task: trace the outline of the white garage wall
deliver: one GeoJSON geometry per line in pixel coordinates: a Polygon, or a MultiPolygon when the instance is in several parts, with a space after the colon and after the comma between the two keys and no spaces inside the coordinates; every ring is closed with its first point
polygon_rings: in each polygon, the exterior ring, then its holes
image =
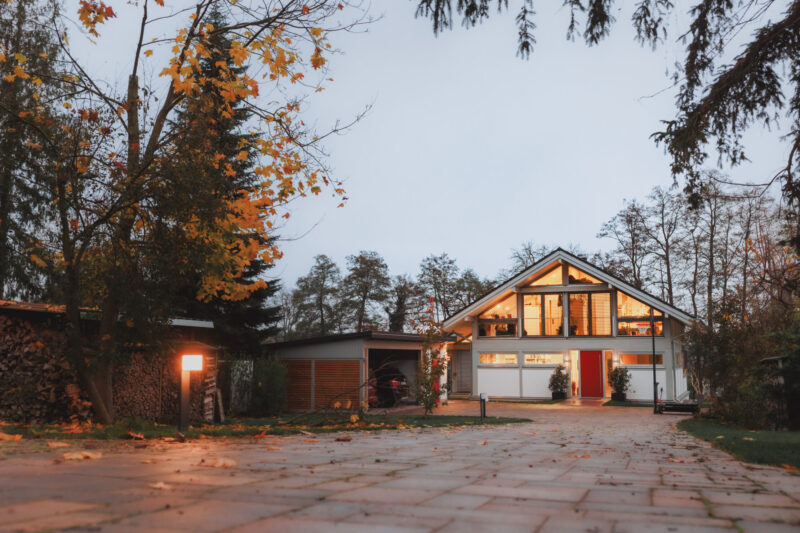
{"type": "MultiPolygon", "coordinates": [[[[639,367],[633,366],[623,366],[630,371],[631,377],[630,388],[626,395],[628,399],[647,401],[652,403],[653,397],[653,376],[652,367],[648,366],[643,366],[639,367]]],[[[657,367],[656,371],[656,375],[659,391],[663,387],[666,393],[666,374],[663,367],[657,367]]]]}
{"type": "Polygon", "coordinates": [[[505,397],[520,397],[520,370],[518,367],[508,368],[495,368],[479,367],[477,373],[477,380],[478,394],[485,393],[490,396],[505,397]]]}
{"type": "Polygon", "coordinates": [[[549,380],[554,371],[555,366],[548,366],[539,368],[522,368],[522,381],[523,397],[532,398],[544,398],[551,397],[551,393],[548,388],[549,380]]]}

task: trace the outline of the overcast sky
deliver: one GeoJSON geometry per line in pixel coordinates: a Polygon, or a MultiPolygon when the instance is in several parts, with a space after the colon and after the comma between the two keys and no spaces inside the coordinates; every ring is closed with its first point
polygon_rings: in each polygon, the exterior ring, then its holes
{"type": "MultiPolygon", "coordinates": [[[[498,17],[472,30],[457,28],[434,38],[429,21],[414,18],[415,1],[377,2],[372,14],[383,16],[364,34],[334,36],[333,43],[344,52],[329,63],[335,82],[313,102],[308,115],[320,118],[320,126],[336,118],[346,119],[372,103],[371,113],[348,133],[327,143],[334,174],[344,180],[349,200],[342,209],[328,196],[299,202],[281,236],[303,238],[282,244],[286,254],[274,271],[288,286],[308,271],[316,254],[328,254],[344,269],[346,255],[373,249],[384,257],[393,273],[416,274],[422,257],[447,252],[462,268],[473,267],[480,275],[492,277],[509,264],[510,250],[526,240],[553,245],[579,244],[587,250],[608,249],[612,244],[596,237],[599,227],[622,207],[624,198],[643,199],[653,187],[672,185],[667,158],[648,136],[674,115],[672,89],[650,98],[670,85],[666,76],[681,50],[669,45],[654,52],[635,43],[627,12],[619,12],[612,37],[596,48],[565,41],[566,13],[561,9],[539,9],[536,49],[528,62],[515,57],[516,35],[512,14],[498,17]]],[[[787,147],[777,146],[772,135],[750,135],[751,163],[734,171],[743,180],[759,180],[777,170],[787,147]]]]}
{"type": "MultiPolygon", "coordinates": [[[[379,19],[360,33],[331,35],[331,43],[342,53],[329,58],[330,76],[336,80],[304,106],[305,122],[316,121],[321,131],[338,119],[348,121],[370,104],[372,111],[346,134],[325,142],[334,176],[343,181],[349,200],[343,208],[328,194],[295,203],[292,217],[280,231],[284,256],[273,272],[289,288],[311,268],[315,254],[328,254],[344,269],[346,255],[373,249],[385,258],[393,274],[417,274],[420,261],[429,254],[449,253],[461,268],[472,267],[482,276],[493,277],[509,264],[510,250],[527,240],[556,247],[576,244],[588,251],[612,248],[612,242],[595,237],[601,225],[623,207],[624,199],[643,199],[654,186],[671,187],[668,159],[649,137],[661,128],[661,120],[674,118],[674,94],[667,75],[683,51],[673,43],[653,51],[635,44],[629,11],[617,11],[612,35],[595,48],[565,40],[568,13],[561,6],[537,3],[537,43],[530,61],[517,58],[514,13],[500,15],[473,29],[457,28],[434,37],[429,20],[413,18],[417,0],[376,0],[369,13],[379,19]]],[[[78,43],[81,58],[102,77],[120,86],[129,66],[127,58],[138,31],[138,8],[120,6],[120,16],[108,23],[102,52],[89,42],[78,43]]],[[[772,135],[759,130],[745,137],[752,161],[731,173],[739,181],[764,181],[779,169],[789,150],[772,135]]],[[[147,61],[142,75],[156,76],[164,62],[147,61]]],[[[685,29],[686,17],[679,8],[671,23],[685,29]]]]}

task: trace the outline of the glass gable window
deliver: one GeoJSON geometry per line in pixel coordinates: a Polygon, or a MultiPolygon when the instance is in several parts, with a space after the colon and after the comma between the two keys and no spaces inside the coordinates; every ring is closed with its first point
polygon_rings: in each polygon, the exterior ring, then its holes
{"type": "Polygon", "coordinates": [[[611,316],[610,293],[599,293],[574,293],[569,295],[569,329],[570,335],[579,336],[602,336],[611,335],[611,316]]]}
{"type": "Polygon", "coordinates": [[[569,334],[579,336],[590,335],[589,322],[589,294],[569,294],[569,334]]]}
{"type": "Polygon", "coordinates": [[[654,328],[654,332],[651,328],[650,317],[651,307],[636,299],[624,293],[617,291],[617,315],[618,329],[617,334],[623,336],[649,336],[653,334],[657,336],[663,336],[663,313],[653,308],[654,328]]]}
{"type": "Polygon", "coordinates": [[[611,293],[591,293],[591,325],[592,335],[603,336],[610,336],[612,332],[611,313],[611,293]]]}
{"type": "Polygon", "coordinates": [[[552,336],[561,335],[563,332],[563,315],[562,296],[559,294],[546,294],[544,297],[544,336],[552,336]]]}
{"type": "Polygon", "coordinates": [[[517,365],[517,353],[482,353],[480,356],[480,365],[517,365]]]}
{"type": "Polygon", "coordinates": [[[568,278],[570,284],[601,284],[602,282],[596,278],[587,274],[580,270],[570,265],[568,268],[568,278]]]}
{"type": "Polygon", "coordinates": [[[527,294],[523,296],[523,335],[530,336],[537,336],[542,335],[542,329],[543,325],[542,316],[542,295],[536,294],[527,294]]]}
{"type": "Polygon", "coordinates": [[[564,355],[561,353],[526,353],[524,356],[524,361],[525,365],[558,365],[564,363],[564,355]]]}
{"type": "Polygon", "coordinates": [[[512,294],[481,314],[478,319],[479,331],[479,336],[484,337],[507,336],[516,336],[517,332],[517,301],[516,294],[512,294]]]}
{"type": "Polygon", "coordinates": [[[562,270],[561,266],[559,265],[554,268],[530,284],[532,286],[563,285],[562,270]]]}

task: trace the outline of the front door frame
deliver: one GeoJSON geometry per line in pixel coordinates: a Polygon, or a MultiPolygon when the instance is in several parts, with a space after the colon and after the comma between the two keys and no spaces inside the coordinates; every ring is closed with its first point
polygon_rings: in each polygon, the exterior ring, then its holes
{"type": "Polygon", "coordinates": [[[584,352],[599,352],[600,356],[600,374],[601,395],[598,397],[593,396],[585,398],[605,398],[605,389],[604,385],[605,373],[604,375],[605,367],[604,354],[605,350],[601,348],[594,348],[590,349],[578,349],[578,366],[579,398],[584,398],[583,389],[582,369],[581,364],[581,354],[584,352]]]}

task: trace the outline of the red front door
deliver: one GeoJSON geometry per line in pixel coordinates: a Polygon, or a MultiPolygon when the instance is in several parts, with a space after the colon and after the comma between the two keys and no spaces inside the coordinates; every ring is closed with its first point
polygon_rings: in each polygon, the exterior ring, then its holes
{"type": "Polygon", "coordinates": [[[581,397],[595,397],[599,398],[603,397],[602,366],[602,356],[601,351],[580,351],[580,375],[581,397]]]}

